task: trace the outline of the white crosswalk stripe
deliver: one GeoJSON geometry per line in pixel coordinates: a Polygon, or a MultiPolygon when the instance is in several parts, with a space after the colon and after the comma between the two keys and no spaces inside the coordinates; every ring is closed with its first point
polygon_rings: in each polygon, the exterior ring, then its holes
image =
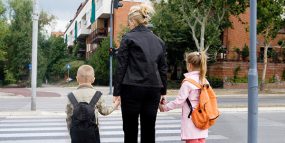
{"type": "MultiPolygon", "coordinates": [[[[61,115],[49,117],[45,116],[35,117],[31,116],[23,117],[0,117],[0,143],[63,143],[70,143],[69,135],[67,130],[65,121],[65,117],[61,115]]],[[[181,143],[180,138],[180,121],[179,116],[169,115],[164,115],[158,114],[156,125],[156,143],[181,143]]],[[[101,142],[104,143],[123,143],[123,136],[121,116],[116,114],[105,117],[101,116],[99,117],[101,142]]],[[[220,135],[211,135],[211,131],[207,140],[227,140],[228,138],[224,136],[220,135]]]]}

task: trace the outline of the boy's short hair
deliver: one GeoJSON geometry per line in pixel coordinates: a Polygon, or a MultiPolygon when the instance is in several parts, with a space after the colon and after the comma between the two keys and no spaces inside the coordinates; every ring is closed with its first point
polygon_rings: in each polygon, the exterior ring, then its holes
{"type": "Polygon", "coordinates": [[[93,83],[95,78],[95,75],[93,67],[89,65],[83,65],[79,67],[77,73],[77,81],[83,83],[93,83]]]}

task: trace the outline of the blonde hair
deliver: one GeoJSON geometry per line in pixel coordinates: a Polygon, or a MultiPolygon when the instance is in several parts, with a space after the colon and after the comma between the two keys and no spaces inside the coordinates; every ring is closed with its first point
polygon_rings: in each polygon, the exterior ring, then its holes
{"type": "Polygon", "coordinates": [[[199,68],[200,70],[199,80],[204,84],[204,79],[206,78],[207,66],[207,58],[208,58],[205,52],[204,51],[202,52],[197,52],[185,53],[185,59],[187,67],[188,70],[189,64],[191,64],[195,67],[193,68],[199,68]]]}
{"type": "Polygon", "coordinates": [[[89,65],[83,65],[79,67],[77,73],[77,81],[80,83],[93,83],[95,78],[95,75],[93,67],[89,65]]]}
{"type": "Polygon", "coordinates": [[[154,13],[155,12],[152,6],[144,4],[139,4],[141,5],[136,5],[131,7],[128,15],[128,20],[133,20],[135,22],[135,26],[142,25],[147,25],[151,19],[151,17],[154,13]]]}

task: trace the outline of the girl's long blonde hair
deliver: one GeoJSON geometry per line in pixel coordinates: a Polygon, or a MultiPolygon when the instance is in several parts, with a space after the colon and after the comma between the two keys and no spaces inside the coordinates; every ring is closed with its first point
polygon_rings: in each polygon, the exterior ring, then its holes
{"type": "Polygon", "coordinates": [[[200,73],[199,78],[200,82],[204,84],[206,76],[207,68],[207,58],[208,58],[205,51],[201,51],[203,52],[196,52],[186,53],[185,55],[185,59],[187,67],[188,70],[189,64],[191,64],[195,67],[193,68],[198,68],[200,69],[200,73]]]}

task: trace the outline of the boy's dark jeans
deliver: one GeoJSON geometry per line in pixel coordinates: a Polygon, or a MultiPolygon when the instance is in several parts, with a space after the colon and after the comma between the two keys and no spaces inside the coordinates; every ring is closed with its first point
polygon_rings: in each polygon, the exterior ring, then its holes
{"type": "Polygon", "coordinates": [[[121,106],[123,122],[124,138],[124,143],[136,143],[138,142],[137,137],[138,139],[138,119],[140,115],[141,135],[141,143],[155,143],[155,125],[158,107],[161,95],[160,94],[160,88],[146,87],[142,87],[126,85],[122,85],[121,94],[121,106]]]}
{"type": "Polygon", "coordinates": [[[71,143],[100,143],[100,138],[99,131],[98,127],[94,128],[95,127],[88,128],[90,129],[82,128],[72,128],[71,126],[70,133],[71,139],[71,143]]]}

